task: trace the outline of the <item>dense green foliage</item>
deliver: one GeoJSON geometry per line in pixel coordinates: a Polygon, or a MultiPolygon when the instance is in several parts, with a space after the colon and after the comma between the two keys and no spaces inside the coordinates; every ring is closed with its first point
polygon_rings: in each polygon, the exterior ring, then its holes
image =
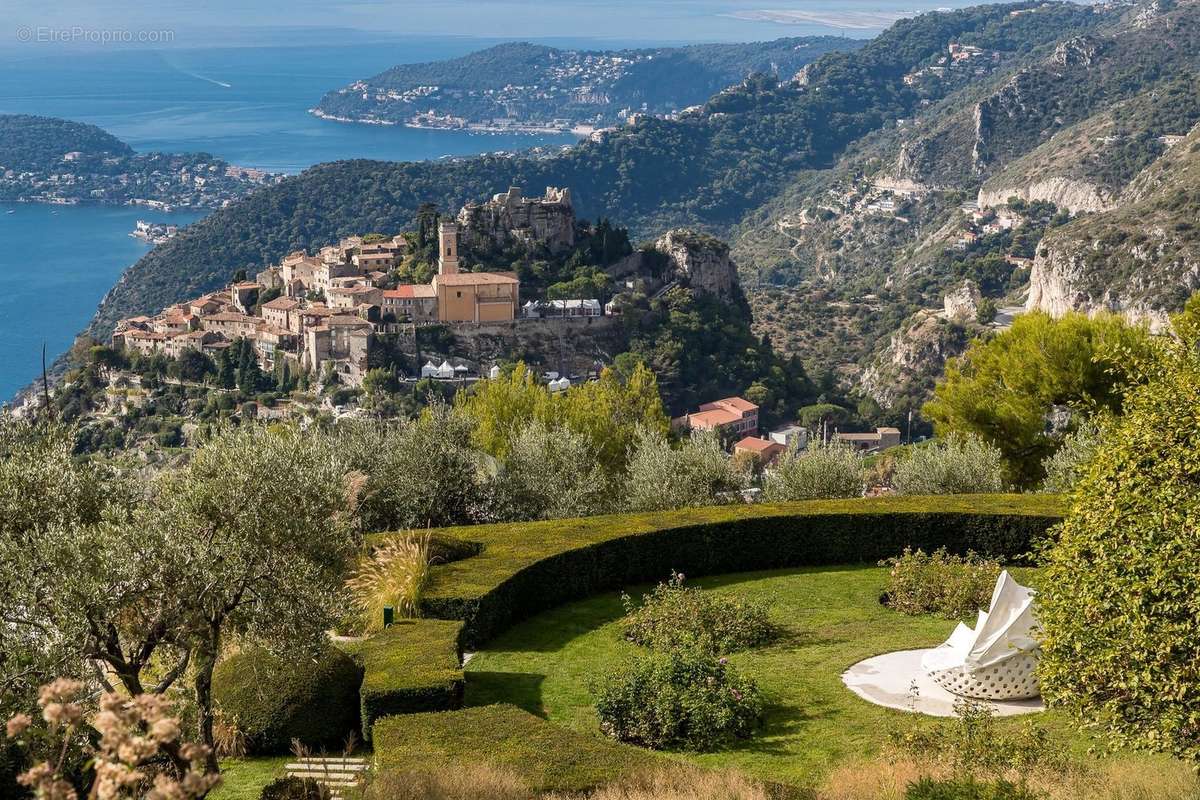
{"type": "Polygon", "coordinates": [[[225,718],[245,735],[248,751],[255,754],[280,754],[289,752],[294,738],[313,750],[340,749],[348,734],[359,729],[358,691],[364,674],[350,657],[338,649],[329,647],[312,657],[288,658],[276,656],[261,648],[251,647],[222,660],[213,674],[213,696],[225,718]]]}
{"type": "Polygon", "coordinates": [[[763,700],[754,681],[742,675],[725,660],[702,648],[685,647],[676,649],[656,650],[625,663],[599,679],[594,689],[601,732],[615,739],[653,749],[678,749],[701,752],[710,751],[733,739],[749,737],[763,712],[763,700]]]}
{"type": "Polygon", "coordinates": [[[717,595],[684,585],[685,575],[674,572],[668,582],[658,584],[650,594],[644,595],[640,607],[627,596],[622,597],[626,612],[623,622],[626,639],[654,650],[668,651],[684,647],[697,648],[720,655],[764,644],[776,633],[770,622],[766,605],[723,595],[717,595]]]}
{"type": "Polygon", "coordinates": [[[25,115],[0,115],[0,167],[17,171],[44,171],[61,168],[64,154],[75,151],[88,162],[101,160],[106,157],[129,157],[134,151],[125,143],[96,126],[57,118],[25,115]]]}
{"type": "Polygon", "coordinates": [[[552,791],[578,792],[608,782],[631,770],[659,763],[654,756],[639,749],[610,742],[596,736],[568,731],[510,705],[489,705],[450,712],[410,714],[387,717],[376,724],[374,743],[377,765],[382,769],[412,769],[482,762],[513,770],[528,781],[529,785],[552,791]]]}
{"type": "Polygon", "coordinates": [[[389,715],[454,709],[462,705],[463,683],[458,638],[463,623],[456,621],[428,620],[404,620],[393,625],[356,648],[355,657],[362,662],[364,671],[360,695],[363,739],[373,740],[372,728],[378,719],[389,715]]]}
{"type": "Polygon", "coordinates": [[[948,363],[944,380],[938,386],[933,400],[923,409],[939,434],[972,434],[997,447],[1003,455],[1010,478],[1025,486],[1041,479],[1042,460],[1058,447],[1062,434],[1047,428],[1047,414],[1064,408],[1085,418],[1101,411],[1119,411],[1124,390],[1137,380],[1137,366],[1151,355],[1149,335],[1144,328],[1131,326],[1118,316],[1104,315],[1091,318],[1074,313],[1057,320],[1039,312],[1021,315],[1009,329],[990,339],[976,340],[962,358],[948,363]]]}
{"type": "Polygon", "coordinates": [[[987,606],[1000,571],[999,560],[983,558],[970,552],[961,555],[951,554],[943,547],[928,554],[920,549],[914,550],[906,547],[902,554],[885,560],[881,563],[889,567],[888,579],[885,591],[886,604],[900,612],[911,615],[926,614],[938,614],[950,619],[965,619],[987,606]]]}
{"type": "Polygon", "coordinates": [[[1123,417],[1104,424],[1100,435],[1103,442],[1075,491],[1074,501],[1054,545],[1044,553],[1050,579],[1040,596],[1040,618],[1044,633],[1044,655],[1039,673],[1045,696],[1119,744],[1166,751],[1194,763],[1200,761],[1200,683],[1196,679],[1195,647],[1200,635],[1200,573],[1195,568],[1197,516],[1200,506],[1194,487],[1200,476],[1200,361],[1193,338],[1162,345],[1148,382],[1126,397],[1123,417]]]}
{"type": "Polygon", "coordinates": [[[351,89],[327,92],[317,109],[334,116],[407,122],[413,115],[427,111],[488,123],[497,118],[514,118],[519,122],[561,120],[615,123],[619,110],[632,108],[661,113],[703,102],[713,94],[755,72],[777,72],[786,78],[827,51],[858,49],[861,41],[830,36],[781,39],[769,42],[692,45],[687,47],[612,51],[574,51],[520,42],[507,43],[446,61],[399,65],[364,80],[371,92],[351,89]],[[422,91],[405,102],[381,102],[375,97],[379,91],[403,93],[430,86],[438,88],[433,92],[422,91]],[[581,80],[587,81],[594,95],[605,97],[605,102],[581,102],[575,97],[581,80]],[[578,74],[580,69],[588,70],[590,62],[626,59],[622,67],[578,74]]]}

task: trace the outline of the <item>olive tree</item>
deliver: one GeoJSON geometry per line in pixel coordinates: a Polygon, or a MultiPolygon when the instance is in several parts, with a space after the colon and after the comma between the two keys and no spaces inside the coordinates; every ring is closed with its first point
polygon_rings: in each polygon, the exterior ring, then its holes
{"type": "Polygon", "coordinates": [[[1161,345],[1161,356],[1147,383],[1125,397],[1123,417],[1104,423],[1094,457],[1076,488],[1072,505],[1056,538],[1043,554],[1047,575],[1040,581],[1039,608],[1044,651],[1039,673],[1045,697],[1119,745],[1164,750],[1200,765],[1200,681],[1198,675],[1197,644],[1200,640],[1200,533],[1200,370],[1200,359],[1194,343],[1161,345]]]}
{"type": "Polygon", "coordinates": [[[722,448],[719,437],[712,431],[695,433],[689,436],[676,449],[660,432],[641,430],[630,454],[624,501],[630,511],[658,511],[726,502],[746,485],[746,475],[738,470],[722,448]]]}
{"type": "Polygon", "coordinates": [[[98,520],[68,516],[4,538],[4,557],[11,590],[0,598],[5,680],[21,680],[49,671],[86,677],[111,692],[116,682],[128,695],[159,694],[189,678],[197,709],[198,739],[212,746],[211,674],[223,646],[234,636],[282,650],[313,647],[322,639],[340,598],[347,561],[354,551],[351,519],[355,489],[341,457],[325,436],[303,434],[293,427],[246,426],[221,432],[199,449],[186,467],[157,478],[141,498],[105,505],[98,520]]]}
{"type": "Polygon", "coordinates": [[[522,429],[514,436],[507,454],[493,482],[493,495],[497,516],[510,520],[544,519],[587,516],[604,512],[612,502],[611,485],[606,473],[588,439],[567,427],[551,428],[540,422],[533,422],[522,429]]]}
{"type": "Polygon", "coordinates": [[[896,463],[892,481],[897,493],[912,495],[990,493],[1003,491],[1005,487],[1005,469],[1003,455],[999,449],[978,437],[955,433],[913,449],[908,457],[896,463]]]}
{"type": "Polygon", "coordinates": [[[769,502],[781,502],[813,499],[858,497],[862,495],[864,479],[862,459],[850,446],[836,443],[823,444],[818,440],[810,443],[806,451],[791,448],[780,457],[774,467],[763,474],[763,499],[769,502]]]}

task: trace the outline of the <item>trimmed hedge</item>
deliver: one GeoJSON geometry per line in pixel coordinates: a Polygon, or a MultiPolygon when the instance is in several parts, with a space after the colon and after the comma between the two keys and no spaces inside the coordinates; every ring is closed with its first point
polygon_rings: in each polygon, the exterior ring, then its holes
{"type": "Polygon", "coordinates": [[[464,621],[460,645],[472,650],[518,621],[565,602],[633,584],[661,580],[674,569],[693,576],[812,565],[872,562],[898,554],[907,546],[928,551],[943,547],[957,554],[968,550],[1009,561],[1022,558],[1034,540],[1062,518],[1062,500],[1053,495],[979,495],[973,496],[901,497],[803,502],[794,504],[719,506],[660,513],[600,516],[582,519],[464,527],[440,530],[439,536],[457,536],[482,546],[480,555],[433,568],[422,608],[427,616],[464,621]]]}
{"type": "Polygon", "coordinates": [[[258,647],[249,647],[218,663],[213,678],[213,697],[217,706],[235,721],[246,737],[248,751],[253,754],[287,754],[293,738],[298,739],[307,747],[319,750],[341,750],[347,735],[359,729],[359,690],[362,679],[362,670],[348,654],[330,646],[316,658],[289,662],[258,647]]]}
{"type": "Polygon", "coordinates": [[[364,672],[360,694],[362,731],[365,740],[371,741],[372,725],[382,716],[455,709],[461,707],[464,685],[459,638],[463,625],[461,621],[427,620],[402,620],[364,642],[357,649],[356,655],[362,663],[364,672]]]}
{"type": "Polygon", "coordinates": [[[393,716],[378,721],[374,727],[376,764],[378,768],[404,770],[461,764],[465,762],[483,762],[512,770],[538,791],[580,792],[610,781],[631,770],[671,763],[648,751],[580,733],[555,725],[516,707],[504,704],[474,707],[456,711],[393,716]]]}

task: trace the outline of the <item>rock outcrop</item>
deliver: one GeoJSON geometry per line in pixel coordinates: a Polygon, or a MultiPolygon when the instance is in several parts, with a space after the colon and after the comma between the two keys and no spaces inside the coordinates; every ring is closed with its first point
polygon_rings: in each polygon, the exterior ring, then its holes
{"type": "Polygon", "coordinates": [[[1006,205],[1010,198],[1017,197],[1028,202],[1039,201],[1051,202],[1060,209],[1066,209],[1071,213],[1107,211],[1115,206],[1115,198],[1111,192],[1090,182],[1066,177],[1049,177],[1023,185],[1005,186],[998,188],[985,185],[978,194],[978,204],[982,208],[1006,205]]]}
{"type": "Polygon", "coordinates": [[[976,319],[982,299],[981,293],[975,282],[968,279],[956,289],[944,295],[944,309],[946,317],[953,321],[968,321],[976,319]]]}
{"type": "Polygon", "coordinates": [[[737,284],[737,269],[729,254],[729,245],[711,236],[684,229],[674,229],[665,234],[656,241],[654,247],[669,258],[674,276],[685,281],[694,289],[723,297],[729,297],[737,284]]]}
{"type": "Polygon", "coordinates": [[[503,247],[515,240],[530,246],[544,245],[553,253],[565,252],[575,244],[575,216],[569,188],[548,187],[541,198],[525,198],[520,188],[512,187],[507,192],[494,195],[492,199],[481,204],[469,203],[462,208],[458,216],[462,244],[469,249],[488,249],[494,246],[503,247]]]}
{"type": "Polygon", "coordinates": [[[924,310],[916,313],[899,332],[891,336],[888,344],[862,373],[859,380],[859,388],[883,408],[892,408],[899,397],[918,395],[929,397],[937,378],[942,373],[946,360],[963,352],[970,338],[967,327],[942,318],[933,310],[924,310]]]}

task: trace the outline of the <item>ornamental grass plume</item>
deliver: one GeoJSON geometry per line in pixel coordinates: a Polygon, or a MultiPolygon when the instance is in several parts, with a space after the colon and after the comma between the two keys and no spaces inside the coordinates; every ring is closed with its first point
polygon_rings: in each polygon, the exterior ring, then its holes
{"type": "MultiPolygon", "coordinates": [[[[208,749],[200,744],[178,742],[181,734],[178,720],[170,714],[170,701],[160,695],[143,694],[132,699],[108,692],[100,698],[99,709],[90,726],[100,735],[92,750],[94,777],[87,797],[91,800],[201,800],[220,782],[220,776],[206,771],[208,749]],[[167,762],[175,766],[170,772],[167,762]]],[[[79,800],[77,789],[64,773],[76,741],[76,734],[84,724],[84,711],[80,699],[84,689],[81,682],[60,677],[39,690],[38,704],[50,735],[58,740],[56,761],[40,761],[18,777],[19,782],[30,789],[37,800],[79,800]]],[[[8,721],[5,731],[10,738],[20,738],[33,723],[29,715],[17,714],[8,721]]]]}
{"type": "Polygon", "coordinates": [[[397,615],[405,617],[418,617],[422,595],[429,576],[430,560],[430,539],[428,535],[407,535],[393,538],[376,548],[370,556],[363,559],[355,575],[347,581],[354,607],[358,611],[365,630],[373,631],[383,627],[383,608],[390,606],[396,610],[397,615]]]}

